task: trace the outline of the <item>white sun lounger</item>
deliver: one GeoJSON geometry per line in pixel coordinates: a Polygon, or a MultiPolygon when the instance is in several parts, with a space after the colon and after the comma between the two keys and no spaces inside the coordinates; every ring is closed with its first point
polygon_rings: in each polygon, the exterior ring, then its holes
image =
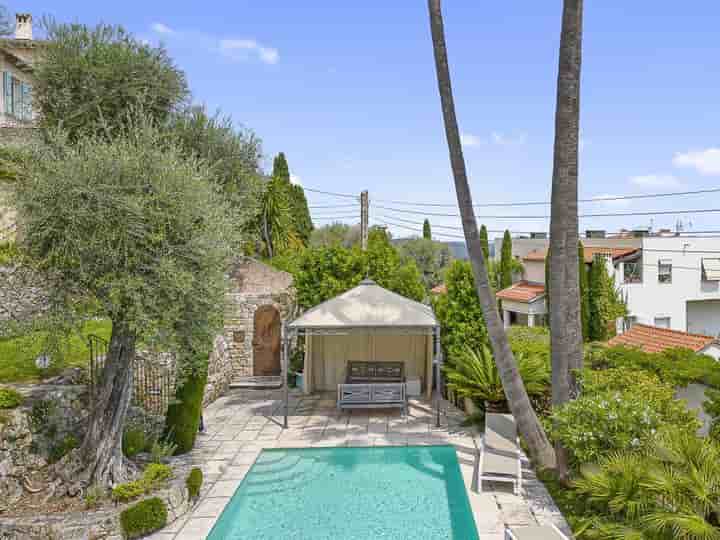
{"type": "Polygon", "coordinates": [[[567,536],[560,531],[554,524],[547,526],[536,526],[512,527],[506,527],[505,534],[505,540],[569,540],[567,536]]]}
{"type": "Polygon", "coordinates": [[[522,481],[521,455],[519,438],[517,434],[517,425],[512,415],[508,414],[487,413],[485,417],[485,434],[481,441],[479,462],[480,486],[483,480],[512,483],[514,487],[514,493],[519,495],[522,481]]]}

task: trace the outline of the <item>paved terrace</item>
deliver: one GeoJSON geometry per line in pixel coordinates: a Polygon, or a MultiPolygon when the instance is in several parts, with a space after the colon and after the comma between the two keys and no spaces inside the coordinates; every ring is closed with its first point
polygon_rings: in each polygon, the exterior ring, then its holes
{"type": "Polygon", "coordinates": [[[542,484],[537,481],[527,461],[523,463],[523,488],[521,497],[513,495],[510,484],[483,484],[484,492],[479,494],[470,491],[476,440],[473,430],[462,426],[463,412],[451,407],[442,416],[440,429],[436,427],[432,404],[422,400],[410,400],[409,415],[402,417],[397,409],[356,410],[341,412],[335,408],[335,396],[330,394],[305,396],[298,392],[290,393],[288,429],[282,430],[282,395],[280,391],[254,390],[236,390],[212,403],[204,412],[206,433],[199,436],[196,448],[185,458],[203,469],[205,480],[199,501],[193,511],[148,538],[155,540],[199,540],[205,538],[258,455],[264,448],[301,448],[306,447],[419,445],[450,444],[455,446],[481,540],[503,540],[504,525],[543,524],[554,523],[568,534],[569,530],[565,521],[542,484]]]}

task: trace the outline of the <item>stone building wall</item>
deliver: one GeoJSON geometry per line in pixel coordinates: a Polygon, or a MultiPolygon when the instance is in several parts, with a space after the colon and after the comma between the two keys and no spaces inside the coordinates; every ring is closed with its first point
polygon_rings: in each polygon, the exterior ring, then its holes
{"type": "Polygon", "coordinates": [[[226,393],[229,387],[233,373],[229,347],[227,342],[224,336],[220,335],[215,338],[208,362],[208,378],[203,398],[203,407],[207,406],[226,393]]]}
{"type": "Polygon", "coordinates": [[[234,377],[253,376],[253,353],[254,319],[255,312],[260,306],[271,305],[279,311],[282,322],[292,319],[296,313],[296,303],[291,274],[273,268],[249,257],[243,257],[235,264],[230,273],[231,287],[226,296],[225,317],[225,336],[229,349],[229,355],[234,377]]]}
{"type": "Polygon", "coordinates": [[[8,266],[0,266],[0,322],[13,320],[18,321],[29,319],[48,308],[48,297],[47,292],[43,287],[43,279],[28,268],[20,265],[10,265],[8,266]]]}

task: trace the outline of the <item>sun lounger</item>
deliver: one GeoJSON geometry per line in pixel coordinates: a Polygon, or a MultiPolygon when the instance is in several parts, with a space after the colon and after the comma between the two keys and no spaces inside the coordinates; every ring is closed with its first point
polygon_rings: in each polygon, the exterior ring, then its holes
{"type": "Polygon", "coordinates": [[[512,415],[508,414],[487,413],[485,419],[485,434],[481,441],[479,463],[480,485],[482,480],[513,483],[515,495],[520,493],[522,477],[520,443],[517,433],[517,425],[512,415]]]}
{"type": "Polygon", "coordinates": [[[513,527],[506,527],[505,536],[506,540],[569,540],[567,536],[560,531],[554,524],[547,526],[535,526],[513,527]]]}

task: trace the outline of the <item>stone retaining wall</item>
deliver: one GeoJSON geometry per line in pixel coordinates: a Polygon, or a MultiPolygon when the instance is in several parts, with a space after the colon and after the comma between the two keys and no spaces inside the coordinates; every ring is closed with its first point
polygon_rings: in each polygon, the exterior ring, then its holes
{"type": "Polygon", "coordinates": [[[43,279],[28,268],[20,265],[11,265],[9,266],[0,266],[0,322],[12,320],[17,321],[27,320],[48,309],[48,297],[47,292],[43,287],[43,279]]]}

